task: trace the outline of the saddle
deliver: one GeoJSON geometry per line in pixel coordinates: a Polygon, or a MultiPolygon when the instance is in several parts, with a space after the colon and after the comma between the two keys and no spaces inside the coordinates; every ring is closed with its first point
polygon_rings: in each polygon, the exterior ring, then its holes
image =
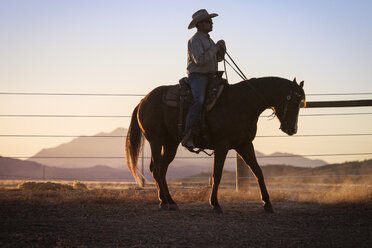
{"type": "MultiPolygon", "coordinates": [[[[198,121],[197,128],[193,128],[194,138],[195,143],[199,143],[200,147],[203,144],[209,143],[208,140],[209,139],[206,124],[204,120],[204,113],[210,111],[213,107],[221,94],[224,88],[228,83],[226,79],[222,78],[224,71],[218,71],[211,79],[208,84],[206,94],[203,110],[201,112],[201,116],[198,121]]],[[[178,128],[179,136],[181,139],[183,131],[184,115],[184,110],[189,108],[193,102],[193,98],[191,89],[187,82],[187,76],[179,80],[179,84],[171,86],[163,95],[163,103],[170,107],[174,107],[179,109],[178,116],[178,128]]]]}
{"type": "MultiPolygon", "coordinates": [[[[193,102],[193,98],[192,94],[191,89],[187,82],[187,76],[179,80],[179,84],[171,86],[163,96],[163,103],[171,107],[180,107],[181,103],[183,108],[189,108],[193,102]]],[[[206,111],[210,111],[212,109],[221,93],[222,93],[224,87],[227,83],[226,79],[222,78],[223,71],[218,71],[215,75],[209,82],[207,87],[206,96],[205,100],[204,107],[206,111]]]]}

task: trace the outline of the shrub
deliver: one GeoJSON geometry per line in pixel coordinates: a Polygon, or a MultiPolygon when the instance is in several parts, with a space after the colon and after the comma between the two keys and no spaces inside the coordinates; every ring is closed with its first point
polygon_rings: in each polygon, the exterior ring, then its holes
{"type": "Polygon", "coordinates": [[[43,191],[48,190],[73,190],[73,187],[69,185],[65,184],[56,183],[48,182],[21,182],[17,187],[17,188],[25,190],[43,191]]]}
{"type": "Polygon", "coordinates": [[[78,181],[74,181],[73,185],[73,189],[76,190],[88,190],[87,186],[85,184],[78,181]]]}

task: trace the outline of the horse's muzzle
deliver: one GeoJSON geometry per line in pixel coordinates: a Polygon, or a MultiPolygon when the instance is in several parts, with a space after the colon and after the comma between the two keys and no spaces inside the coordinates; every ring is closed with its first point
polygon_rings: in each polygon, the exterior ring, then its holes
{"type": "Polygon", "coordinates": [[[297,133],[297,128],[296,126],[292,128],[288,128],[287,125],[283,124],[281,124],[280,129],[285,133],[290,136],[291,136],[297,133]]]}

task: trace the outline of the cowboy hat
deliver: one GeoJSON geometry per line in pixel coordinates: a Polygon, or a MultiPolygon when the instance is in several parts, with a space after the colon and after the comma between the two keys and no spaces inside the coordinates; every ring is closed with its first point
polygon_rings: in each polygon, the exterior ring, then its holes
{"type": "Polygon", "coordinates": [[[192,20],[189,25],[188,28],[189,29],[191,29],[195,27],[197,23],[199,23],[201,21],[212,18],[218,16],[218,14],[214,13],[209,14],[206,9],[200,9],[192,15],[192,20]]]}

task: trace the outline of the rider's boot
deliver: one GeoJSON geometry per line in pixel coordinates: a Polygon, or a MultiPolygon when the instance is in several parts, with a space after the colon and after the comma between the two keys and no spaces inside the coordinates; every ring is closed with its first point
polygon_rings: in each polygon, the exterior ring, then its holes
{"type": "Polygon", "coordinates": [[[189,130],[185,136],[183,138],[181,142],[183,146],[190,150],[191,148],[191,150],[197,147],[195,146],[193,141],[192,130],[189,130]]]}

